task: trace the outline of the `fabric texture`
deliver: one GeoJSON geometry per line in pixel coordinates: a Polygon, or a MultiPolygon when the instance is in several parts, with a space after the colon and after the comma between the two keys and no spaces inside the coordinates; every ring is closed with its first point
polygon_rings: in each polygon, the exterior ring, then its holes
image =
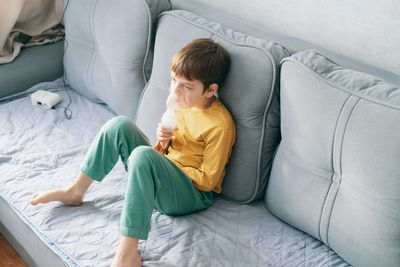
{"type": "Polygon", "coordinates": [[[151,218],[154,207],[163,213],[170,215],[183,215],[207,208],[213,203],[213,192],[202,192],[195,189],[191,180],[173,163],[160,153],[151,148],[147,138],[127,116],[118,116],[105,123],[94,139],[86,154],[85,158],[81,167],[81,171],[97,181],[102,181],[107,174],[112,170],[120,156],[127,173],[127,187],[121,216],[120,233],[123,235],[147,240],[150,227],[151,218]]]}
{"type": "Polygon", "coordinates": [[[231,58],[231,67],[224,83],[218,91],[219,98],[231,113],[236,126],[236,141],[232,150],[232,154],[226,169],[226,173],[222,187],[222,194],[231,200],[242,203],[248,203],[260,197],[264,194],[273,155],[280,139],[279,132],[279,96],[277,79],[279,75],[279,63],[282,58],[288,55],[287,51],[279,44],[265,41],[242,33],[236,32],[219,24],[182,10],[176,10],[163,13],[160,17],[157,29],[155,44],[153,68],[151,78],[142,94],[135,122],[149,138],[151,142],[155,144],[157,123],[164,111],[170,83],[170,61],[174,53],[194,39],[203,38],[210,38],[226,48],[231,58]]]}
{"type": "Polygon", "coordinates": [[[10,95],[24,91],[36,84],[45,81],[52,81],[62,76],[63,75],[61,58],[62,58],[64,44],[62,40],[53,44],[49,44],[27,48],[22,50],[19,56],[14,61],[7,64],[0,64],[0,98],[6,97],[10,95]],[[24,72],[24,76],[20,74],[24,72]]]}
{"type": "Polygon", "coordinates": [[[63,11],[63,0],[15,0],[11,1],[5,0],[0,0],[0,64],[12,62],[19,54],[22,47],[26,47],[40,45],[48,43],[52,43],[64,39],[64,28],[61,24],[61,20],[63,11]]]}
{"type": "Polygon", "coordinates": [[[358,266],[397,266],[400,262],[400,176],[399,162],[400,124],[400,89],[376,77],[341,67],[314,50],[306,50],[283,60],[281,72],[281,117],[282,139],[276,154],[266,194],[266,203],[270,211],[284,221],[323,241],[351,264],[358,266]]]}
{"type": "MultiPolygon", "coordinates": [[[[186,175],[192,179],[196,188],[203,191],[213,191],[217,193],[221,193],[221,186],[225,172],[225,166],[228,161],[235,138],[235,126],[229,112],[217,98],[207,110],[185,109],[179,109],[175,111],[176,115],[178,119],[177,128],[171,140],[171,144],[168,148],[166,157],[176,164],[186,175]]],[[[156,148],[160,152],[161,146],[158,141],[156,148]]]]}
{"type": "Polygon", "coordinates": [[[134,118],[141,93],[148,79],[150,66],[145,64],[152,58],[153,27],[159,13],[170,8],[169,0],[118,0],[114,1],[102,0],[89,0],[85,1],[75,0],[70,0],[64,16],[66,31],[66,36],[64,60],[65,77],[71,87],[78,92],[97,102],[103,102],[110,106],[116,113],[134,118]]]}
{"type": "Polygon", "coordinates": [[[132,151],[139,146],[150,146],[148,139],[134,124],[130,122],[129,118],[125,116],[118,116],[106,122],[94,138],[87,152],[86,153],[81,166],[81,171],[91,178],[99,182],[103,180],[106,175],[112,170],[120,158],[126,170],[128,169],[127,162],[132,151]]]}
{"type": "MultiPolygon", "coordinates": [[[[120,239],[119,227],[121,213],[127,186],[126,174],[122,162],[118,161],[116,166],[101,183],[93,183],[86,194],[82,205],[78,207],[68,207],[56,202],[32,207],[28,202],[33,192],[67,186],[75,180],[83,158],[94,137],[105,122],[116,115],[109,107],[89,101],[75,92],[70,90],[72,101],[70,108],[74,114],[72,120],[65,119],[63,108],[45,110],[31,105],[29,96],[0,106],[0,119],[3,123],[0,129],[0,215],[0,222],[17,232],[33,231],[29,234],[15,235],[22,238],[20,242],[38,263],[48,262],[42,253],[50,253],[34,242],[41,242],[65,261],[66,266],[110,266],[120,239]],[[17,213],[17,217],[27,228],[14,228],[21,224],[12,222],[7,212],[17,213]],[[30,240],[31,233],[40,239],[30,240]]],[[[343,267],[349,265],[323,243],[277,219],[266,210],[262,202],[256,201],[249,205],[240,205],[218,198],[209,209],[182,216],[168,216],[154,209],[151,221],[151,229],[148,239],[139,241],[139,248],[144,266],[184,267],[189,266],[322,266],[343,267]]],[[[62,81],[38,84],[31,91],[42,89],[61,89],[59,93],[65,101],[69,96],[62,90],[62,81]]],[[[48,266],[59,266],[54,262],[49,262],[48,266]]]]}

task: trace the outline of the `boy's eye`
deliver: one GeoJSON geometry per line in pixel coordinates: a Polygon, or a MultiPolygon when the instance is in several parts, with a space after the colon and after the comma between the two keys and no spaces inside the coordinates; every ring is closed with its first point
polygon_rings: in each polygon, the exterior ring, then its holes
{"type": "Polygon", "coordinates": [[[192,89],[192,87],[188,85],[186,85],[184,83],[184,88],[188,89],[192,89]]]}

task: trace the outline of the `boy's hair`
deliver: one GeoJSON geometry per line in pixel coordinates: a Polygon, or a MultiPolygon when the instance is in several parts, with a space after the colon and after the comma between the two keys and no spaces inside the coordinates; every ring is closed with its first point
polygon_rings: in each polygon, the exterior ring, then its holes
{"type": "Polygon", "coordinates": [[[171,63],[171,70],[178,76],[182,76],[190,80],[200,80],[204,86],[204,92],[208,89],[211,84],[216,83],[221,85],[230,67],[230,58],[228,53],[224,47],[210,39],[204,38],[198,39],[192,41],[179,50],[172,58],[171,63]]]}

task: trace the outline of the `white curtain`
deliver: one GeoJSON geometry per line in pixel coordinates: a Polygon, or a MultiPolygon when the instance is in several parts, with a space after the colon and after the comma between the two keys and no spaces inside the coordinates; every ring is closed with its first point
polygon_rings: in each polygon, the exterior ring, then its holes
{"type": "Polygon", "coordinates": [[[63,8],[63,0],[0,0],[0,64],[10,62],[14,60],[20,52],[22,46],[28,46],[39,45],[60,40],[64,38],[64,29],[61,23],[63,8]]]}

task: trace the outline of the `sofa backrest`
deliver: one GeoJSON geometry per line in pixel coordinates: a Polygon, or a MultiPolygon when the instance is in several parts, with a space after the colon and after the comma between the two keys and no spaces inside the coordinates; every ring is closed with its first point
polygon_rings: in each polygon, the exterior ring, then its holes
{"type": "Polygon", "coordinates": [[[208,20],[186,11],[171,11],[162,14],[158,24],[155,45],[153,69],[150,81],[144,90],[141,98],[136,120],[137,124],[151,140],[154,145],[156,141],[156,129],[162,115],[166,108],[166,103],[170,82],[170,62],[172,55],[193,39],[202,38],[210,38],[224,46],[230,54],[231,60],[231,67],[227,77],[219,92],[219,97],[231,113],[236,125],[236,143],[233,148],[231,157],[226,170],[222,192],[227,198],[240,203],[247,203],[262,196],[270,169],[272,158],[279,140],[279,106],[278,91],[279,63],[282,58],[290,54],[279,44],[262,40],[248,35],[236,32],[219,24],[208,20]]]}
{"type": "Polygon", "coordinates": [[[65,1],[66,10],[64,17],[66,32],[65,51],[64,58],[65,78],[71,88],[95,101],[107,103],[116,113],[134,117],[140,95],[148,79],[150,71],[146,62],[152,60],[152,49],[153,27],[158,16],[162,11],[170,9],[170,4],[168,0],[117,0],[113,1],[101,0],[88,0],[84,1],[74,0],[65,1]]]}
{"type": "Polygon", "coordinates": [[[308,49],[283,60],[281,75],[281,127],[282,139],[275,157],[265,198],[268,209],[275,215],[286,222],[321,240],[352,265],[359,266],[397,266],[400,262],[400,97],[400,88],[371,75],[343,68],[317,52],[308,49]]]}

